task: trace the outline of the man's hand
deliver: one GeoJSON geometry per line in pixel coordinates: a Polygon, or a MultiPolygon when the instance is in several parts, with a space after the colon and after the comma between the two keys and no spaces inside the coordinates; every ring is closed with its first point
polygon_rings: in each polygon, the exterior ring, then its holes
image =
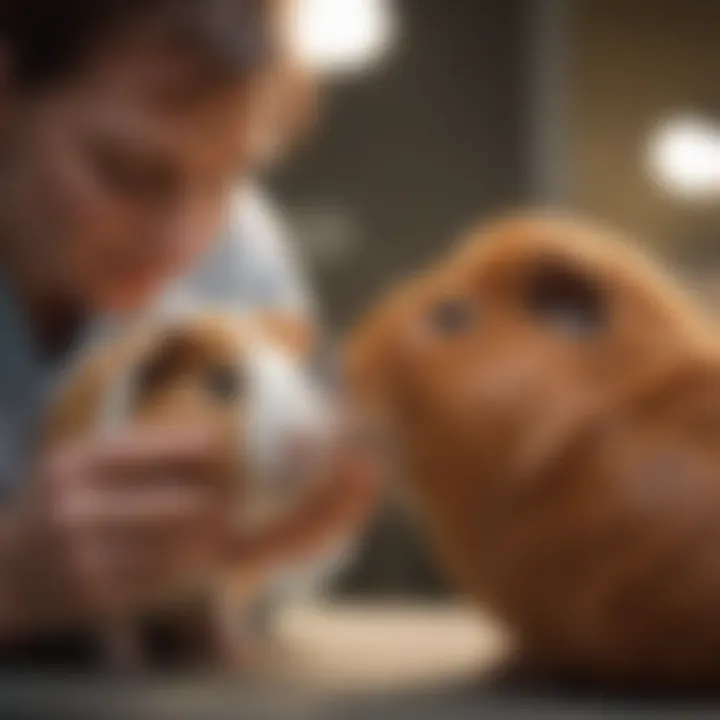
{"type": "Polygon", "coordinates": [[[216,451],[209,439],[201,433],[175,430],[161,432],[135,431],[113,439],[69,448],[46,459],[13,513],[8,516],[0,544],[4,566],[3,581],[12,591],[6,599],[4,634],[20,636],[73,627],[95,626],[141,611],[223,566],[249,572],[299,560],[311,560],[358,530],[370,513],[376,493],[376,476],[364,453],[346,447],[338,454],[334,478],[324,493],[286,524],[252,540],[233,533],[237,513],[233,488],[215,486],[208,480],[216,451]]]}
{"type": "Polygon", "coordinates": [[[27,631],[100,622],[141,610],[211,568],[219,555],[230,524],[229,488],[217,487],[208,480],[214,450],[208,438],[199,433],[177,430],[158,433],[146,429],[109,440],[69,448],[46,458],[8,522],[7,543],[16,616],[27,631]]]}

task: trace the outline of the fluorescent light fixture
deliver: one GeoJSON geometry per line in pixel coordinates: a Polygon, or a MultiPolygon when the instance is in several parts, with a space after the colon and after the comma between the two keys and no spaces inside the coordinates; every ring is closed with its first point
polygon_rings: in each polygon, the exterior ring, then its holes
{"type": "Polygon", "coordinates": [[[649,147],[649,162],[651,175],[657,183],[671,193],[689,199],[704,199],[712,197],[720,197],[720,125],[698,116],[686,115],[668,119],[657,126],[650,138],[649,147]]]}
{"type": "Polygon", "coordinates": [[[317,71],[325,73],[343,73],[363,70],[381,58],[392,44],[395,29],[394,16],[388,0],[296,0],[295,30],[301,58],[317,71]]]}

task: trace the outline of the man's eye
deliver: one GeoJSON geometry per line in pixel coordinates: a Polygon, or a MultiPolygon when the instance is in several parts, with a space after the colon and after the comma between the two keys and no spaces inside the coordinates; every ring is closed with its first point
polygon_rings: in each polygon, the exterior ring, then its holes
{"type": "Polygon", "coordinates": [[[470,302],[461,298],[450,298],[439,302],[431,309],[430,318],[432,329],[444,335],[457,335],[468,331],[473,325],[475,318],[474,308],[470,302]]]}
{"type": "Polygon", "coordinates": [[[246,385],[245,379],[241,370],[237,367],[225,366],[221,366],[212,369],[207,375],[205,379],[205,387],[209,394],[216,400],[223,403],[230,403],[242,399],[245,393],[246,385]]]}

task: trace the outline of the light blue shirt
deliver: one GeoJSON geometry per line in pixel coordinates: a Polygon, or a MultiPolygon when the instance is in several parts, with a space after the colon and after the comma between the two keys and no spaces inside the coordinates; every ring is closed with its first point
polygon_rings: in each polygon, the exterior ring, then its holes
{"type": "MultiPolygon", "coordinates": [[[[196,306],[220,306],[231,309],[279,308],[306,315],[311,312],[309,297],[305,290],[296,259],[278,215],[265,198],[253,190],[233,204],[226,229],[212,250],[192,273],[172,284],[161,295],[158,303],[161,308],[172,308],[180,304],[196,306]]],[[[50,364],[42,361],[35,350],[22,313],[9,287],[0,283],[0,492],[6,497],[20,485],[28,474],[42,425],[42,417],[50,394],[61,378],[66,363],[50,364]]],[[[116,331],[119,324],[100,317],[86,331],[68,356],[68,361],[100,339],[116,331]]]]}
{"type": "Polygon", "coordinates": [[[299,263],[280,215],[267,198],[255,190],[250,190],[237,197],[231,205],[226,229],[208,256],[202,260],[192,273],[167,290],[161,302],[166,305],[179,302],[192,304],[205,303],[241,310],[256,308],[278,308],[306,315],[314,314],[309,297],[299,271],[299,263]]]}

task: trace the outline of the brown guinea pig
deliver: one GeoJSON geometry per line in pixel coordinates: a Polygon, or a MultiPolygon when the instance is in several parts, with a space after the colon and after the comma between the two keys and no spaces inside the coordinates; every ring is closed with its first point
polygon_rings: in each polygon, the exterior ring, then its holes
{"type": "MultiPolygon", "coordinates": [[[[278,315],[250,316],[203,312],[163,319],[140,328],[89,353],[68,376],[49,412],[45,443],[48,450],[90,435],[113,432],[124,425],[155,426],[193,424],[216,432],[218,461],[209,468],[208,482],[224,482],[237,498],[237,524],[242,533],[264,532],[294,512],[325,479],[333,428],[329,403],[307,368],[311,340],[304,327],[278,315]]],[[[169,658],[173,664],[226,664],[242,660],[235,620],[244,607],[259,595],[269,578],[222,568],[218,577],[203,578],[160,604],[153,614],[171,635],[174,618],[178,637],[169,639],[185,657],[169,658]],[[179,637],[184,631],[205,634],[186,641],[179,637]],[[206,602],[196,603],[196,596],[205,596],[206,602]],[[190,616],[184,612],[187,597],[190,616]]],[[[119,618],[116,627],[100,629],[107,646],[108,664],[118,669],[136,669],[151,663],[133,618],[119,618]]]]}
{"type": "Polygon", "coordinates": [[[720,681],[720,365],[715,329],[665,272],[611,232],[567,219],[518,216],[475,232],[449,260],[404,286],[379,306],[348,343],[347,370],[356,398],[390,436],[401,474],[410,487],[439,558],[458,586],[508,625],[517,640],[521,659],[540,673],[611,683],[715,683],[720,681]]]}

